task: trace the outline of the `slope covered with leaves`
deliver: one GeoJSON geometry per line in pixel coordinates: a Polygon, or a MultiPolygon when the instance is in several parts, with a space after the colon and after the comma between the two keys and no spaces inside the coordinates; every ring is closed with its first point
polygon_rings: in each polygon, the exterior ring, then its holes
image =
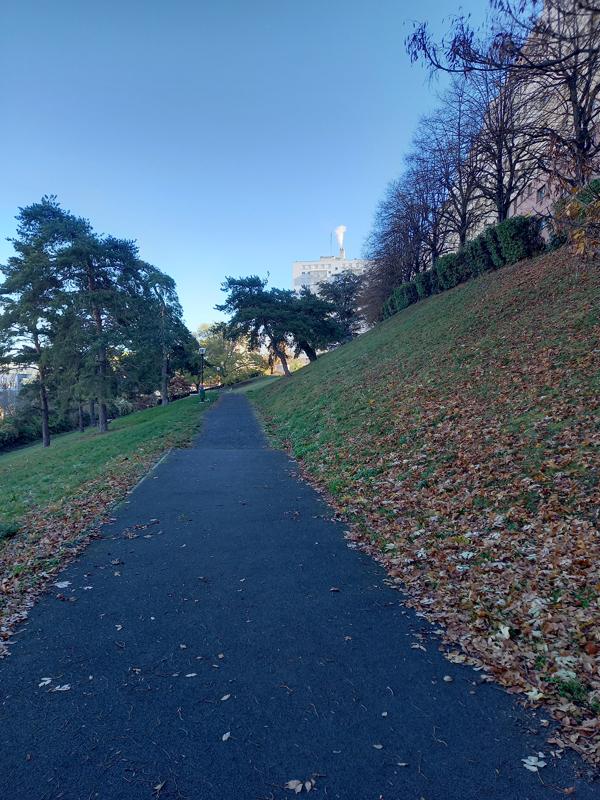
{"type": "Polygon", "coordinates": [[[259,390],[252,395],[276,440],[287,445],[352,524],[350,534],[384,563],[393,579],[407,590],[412,604],[445,628],[452,659],[483,662],[493,677],[514,692],[526,692],[527,702],[547,704],[563,726],[555,744],[572,746],[600,762],[600,457],[600,264],[577,264],[566,251],[558,251],[484,276],[403,311],[350,344],[328,354],[290,378],[259,390]]]}
{"type": "Polygon", "coordinates": [[[15,624],[25,617],[36,596],[47,586],[51,576],[84,547],[115,502],[120,500],[161,455],[171,447],[185,445],[198,430],[203,407],[196,396],[166,406],[141,411],[114,421],[108,433],[99,434],[95,429],[56,437],[51,447],[32,446],[0,456],[0,657],[7,652],[5,644],[15,624]]]}

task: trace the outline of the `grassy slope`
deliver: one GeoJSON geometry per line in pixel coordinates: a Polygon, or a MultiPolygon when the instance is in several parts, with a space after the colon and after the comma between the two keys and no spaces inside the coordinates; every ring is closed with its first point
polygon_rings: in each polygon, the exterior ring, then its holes
{"type": "Polygon", "coordinates": [[[598,263],[576,266],[566,252],[560,251],[482,277],[405,310],[347,346],[326,355],[290,379],[251,393],[276,440],[286,444],[355,524],[353,529],[411,594],[414,604],[445,625],[449,640],[459,643],[468,654],[484,661],[502,683],[553,703],[555,716],[566,721],[571,744],[600,760],[600,536],[598,530],[599,477],[600,276],[598,263]]]}
{"type": "Polygon", "coordinates": [[[122,498],[160,455],[173,446],[185,446],[199,429],[202,413],[211,403],[202,404],[196,396],[169,405],[135,413],[111,423],[109,433],[91,432],[66,434],[56,438],[49,449],[33,446],[0,456],[0,526],[9,534],[13,525],[19,526],[16,535],[0,536],[0,657],[5,651],[2,640],[7,639],[15,624],[24,618],[37,593],[43,589],[60,566],[81,550],[94,531],[94,525],[110,511],[111,505],[122,498]]]}
{"type": "Polygon", "coordinates": [[[254,391],[255,389],[264,387],[278,380],[280,376],[276,375],[264,375],[258,377],[239,386],[233,386],[228,390],[234,393],[240,393],[244,394],[250,391],[254,391]]]}

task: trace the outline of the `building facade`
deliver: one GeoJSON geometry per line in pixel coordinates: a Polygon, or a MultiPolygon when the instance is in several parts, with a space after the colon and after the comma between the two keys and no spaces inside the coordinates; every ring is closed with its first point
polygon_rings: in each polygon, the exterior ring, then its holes
{"type": "Polygon", "coordinates": [[[37,374],[37,370],[29,367],[9,367],[4,371],[0,373],[0,419],[2,419],[7,415],[13,411],[16,405],[18,396],[24,384],[35,378],[37,374]]]}
{"type": "Polygon", "coordinates": [[[317,261],[295,261],[292,266],[292,275],[293,289],[298,292],[305,287],[318,294],[318,285],[323,282],[327,282],[342,272],[349,271],[357,275],[361,275],[366,271],[369,262],[361,259],[349,259],[342,255],[336,256],[323,256],[317,261]]]}

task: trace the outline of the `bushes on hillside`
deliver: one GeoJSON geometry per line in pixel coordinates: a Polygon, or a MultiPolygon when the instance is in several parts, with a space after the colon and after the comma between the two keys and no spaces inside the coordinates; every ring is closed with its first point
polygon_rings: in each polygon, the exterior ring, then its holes
{"type": "Polygon", "coordinates": [[[443,256],[437,260],[434,267],[431,271],[436,275],[440,289],[445,290],[452,288],[463,280],[463,269],[462,260],[458,253],[451,253],[443,256]]]}
{"type": "Polygon", "coordinates": [[[532,256],[543,251],[545,246],[541,233],[541,220],[533,217],[517,217],[510,218],[495,226],[487,229],[456,252],[447,254],[437,259],[430,270],[417,274],[413,280],[394,289],[384,306],[384,318],[391,316],[415,302],[439,291],[447,290],[473,277],[532,256]]]}
{"type": "Polygon", "coordinates": [[[437,293],[438,289],[437,280],[437,276],[433,271],[429,270],[417,274],[414,279],[416,290],[418,295],[418,299],[422,299],[432,294],[437,293]]]}
{"type": "Polygon", "coordinates": [[[533,217],[516,216],[506,220],[495,227],[496,234],[499,241],[504,264],[512,264],[541,252],[545,247],[545,243],[541,235],[541,220],[533,217]]]}
{"type": "Polygon", "coordinates": [[[389,316],[403,309],[416,302],[420,299],[415,282],[411,281],[396,288],[384,306],[389,311],[384,315],[389,316]]]}

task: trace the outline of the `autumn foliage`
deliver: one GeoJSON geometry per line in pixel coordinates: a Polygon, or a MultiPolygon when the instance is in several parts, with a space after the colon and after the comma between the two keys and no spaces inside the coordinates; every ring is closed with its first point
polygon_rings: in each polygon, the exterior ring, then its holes
{"type": "Polygon", "coordinates": [[[562,727],[550,737],[556,746],[572,746],[596,762],[600,761],[600,431],[600,272],[597,260],[574,264],[572,253],[566,249],[510,266],[413,305],[291,379],[259,390],[256,400],[276,440],[285,442],[350,523],[350,536],[380,560],[414,606],[446,631],[444,648],[451,659],[483,664],[492,677],[531,704],[546,704],[562,727]]]}

